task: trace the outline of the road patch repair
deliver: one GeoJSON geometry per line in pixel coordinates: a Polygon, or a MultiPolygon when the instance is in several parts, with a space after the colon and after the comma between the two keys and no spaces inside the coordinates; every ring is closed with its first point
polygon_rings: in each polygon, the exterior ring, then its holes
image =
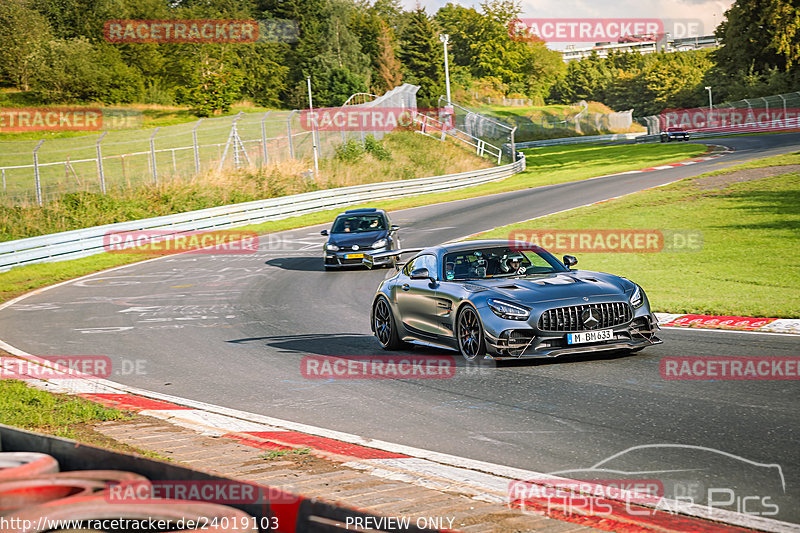
{"type": "MultiPolygon", "coordinates": [[[[129,387],[100,378],[75,379],[75,370],[64,369],[66,378],[25,379],[32,386],[55,393],[74,394],[102,404],[139,413],[135,420],[103,422],[93,429],[114,440],[167,457],[176,463],[244,482],[256,483],[316,501],[334,502],[348,508],[386,518],[383,522],[340,524],[342,530],[403,531],[404,517],[422,529],[474,532],[539,530],[556,532],[592,530],[638,532],[703,531],[713,532],[764,531],[800,531],[800,526],[767,518],[684,502],[651,497],[626,490],[610,490],[598,480],[588,494],[575,480],[405,446],[129,387]]],[[[662,324],[689,327],[737,328],[760,332],[769,327],[800,334],[800,320],[735,317],[706,317],[661,314],[662,324]]],[[[0,346],[14,357],[51,366],[54,362],[28,354],[0,341],[0,346]]],[[[0,356],[0,368],[9,359],[0,356]]],[[[17,374],[22,366],[14,364],[17,374]]]]}

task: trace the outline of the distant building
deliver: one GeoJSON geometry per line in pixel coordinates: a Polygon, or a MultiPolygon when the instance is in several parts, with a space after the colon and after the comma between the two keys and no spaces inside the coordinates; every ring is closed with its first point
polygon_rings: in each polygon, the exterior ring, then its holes
{"type": "Polygon", "coordinates": [[[572,45],[561,51],[563,62],[583,59],[596,52],[598,57],[605,58],[611,51],[624,52],[637,52],[641,54],[647,54],[661,51],[668,52],[693,50],[703,48],[719,47],[719,40],[713,35],[707,36],[670,39],[669,34],[664,34],[660,40],[657,35],[628,36],[615,43],[597,43],[593,46],[579,48],[572,45]]]}

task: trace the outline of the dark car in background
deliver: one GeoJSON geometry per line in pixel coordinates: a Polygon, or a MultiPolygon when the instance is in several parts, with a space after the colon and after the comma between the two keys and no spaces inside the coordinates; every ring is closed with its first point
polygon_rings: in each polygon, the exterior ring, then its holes
{"type": "Polygon", "coordinates": [[[406,342],[430,344],[457,350],[468,360],[487,357],[497,359],[532,357],[553,357],[566,354],[618,350],[635,351],[662,341],[656,336],[658,321],[652,313],[644,289],[628,279],[610,274],[572,269],[578,259],[567,254],[562,261],[533,243],[511,243],[504,239],[450,243],[424,249],[404,250],[367,254],[365,264],[403,253],[418,253],[396,274],[381,283],[373,300],[371,312],[371,329],[384,349],[398,349],[406,342]]]}
{"type": "MultiPolygon", "coordinates": [[[[362,265],[365,252],[374,253],[397,249],[397,237],[396,233],[399,227],[391,224],[389,217],[385,211],[373,208],[347,210],[337,216],[332,225],[330,231],[326,230],[321,231],[321,235],[329,237],[324,247],[324,266],[326,270],[351,265],[362,265]]],[[[386,258],[381,262],[375,264],[393,265],[393,258],[386,258]]]]}
{"type": "Polygon", "coordinates": [[[689,133],[684,128],[678,127],[669,127],[664,131],[660,133],[661,142],[671,142],[672,140],[683,141],[688,141],[690,137],[689,133]]]}

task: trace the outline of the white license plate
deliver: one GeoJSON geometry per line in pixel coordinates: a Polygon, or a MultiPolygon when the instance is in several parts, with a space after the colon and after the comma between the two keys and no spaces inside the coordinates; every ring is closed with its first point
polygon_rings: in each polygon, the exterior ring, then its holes
{"type": "Polygon", "coordinates": [[[590,331],[567,334],[567,340],[568,344],[576,344],[596,342],[613,339],[613,329],[606,329],[604,330],[590,331]]]}

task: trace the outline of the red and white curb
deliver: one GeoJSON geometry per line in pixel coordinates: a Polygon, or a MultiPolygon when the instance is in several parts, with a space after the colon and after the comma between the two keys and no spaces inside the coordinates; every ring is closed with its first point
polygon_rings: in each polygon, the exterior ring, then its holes
{"type": "MultiPolygon", "coordinates": [[[[468,495],[476,500],[509,505],[509,487],[516,481],[541,479],[570,481],[546,474],[402,445],[233,409],[126,386],[110,381],[76,374],[0,341],[0,348],[17,357],[50,367],[54,372],[64,372],[67,378],[25,380],[32,386],[55,393],[75,394],[103,404],[136,411],[206,435],[233,439],[242,444],[263,449],[311,448],[312,453],[342,462],[347,466],[381,478],[402,481],[429,488],[468,495]]],[[[565,515],[557,518],[611,530],[640,531],[737,531],[744,528],[780,533],[800,533],[800,525],[690,503],[661,499],[647,520],[636,522],[623,513],[596,523],[584,516],[565,515]]],[[[623,502],[626,495],[623,490],[618,496],[605,496],[606,500],[623,502]]],[[[4,364],[6,358],[0,358],[0,367],[4,364]]]]}
{"type": "Polygon", "coordinates": [[[711,160],[734,152],[734,150],[726,146],[720,145],[708,145],[713,147],[713,150],[702,156],[689,159],[668,164],[640,169],[621,172],[589,178],[586,180],[600,179],[614,176],[638,174],[642,173],[669,169],[696,164],[702,162],[711,160]]]}
{"type": "Polygon", "coordinates": [[[759,318],[753,317],[686,314],[655,313],[661,327],[699,328],[723,330],[733,330],[768,333],[800,334],[800,319],[770,318],[759,318]]]}

